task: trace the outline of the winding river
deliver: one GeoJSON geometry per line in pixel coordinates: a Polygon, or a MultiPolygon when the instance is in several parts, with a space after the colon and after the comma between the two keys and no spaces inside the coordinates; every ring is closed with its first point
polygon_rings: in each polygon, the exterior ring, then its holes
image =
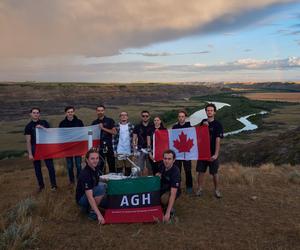
{"type": "MultiPolygon", "coordinates": [[[[250,117],[256,115],[256,114],[249,114],[251,115],[244,116],[237,119],[240,122],[245,126],[241,129],[228,132],[223,135],[226,136],[240,133],[244,131],[248,131],[257,129],[258,128],[257,125],[254,124],[247,119],[250,117]]],[[[206,114],[205,109],[200,109],[202,110],[197,111],[190,116],[187,120],[188,122],[189,120],[192,126],[199,124],[203,119],[207,118],[206,114]]],[[[216,105],[217,110],[218,110],[226,106],[231,106],[230,104],[219,102],[210,102],[216,105]]],[[[262,111],[257,114],[266,114],[268,112],[264,111],[262,111]]]]}

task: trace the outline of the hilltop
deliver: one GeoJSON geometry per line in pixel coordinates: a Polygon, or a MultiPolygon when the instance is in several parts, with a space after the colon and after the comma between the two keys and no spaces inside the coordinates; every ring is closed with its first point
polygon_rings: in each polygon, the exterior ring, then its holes
{"type": "MultiPolygon", "coordinates": [[[[299,114],[300,104],[281,102],[250,100],[242,96],[242,91],[235,92],[220,85],[210,87],[199,84],[135,84],[128,86],[120,84],[103,85],[99,84],[48,83],[41,85],[34,83],[14,84],[1,84],[0,101],[1,120],[0,175],[0,213],[0,249],[100,249],[247,249],[300,249],[300,223],[299,219],[300,201],[300,167],[299,163],[300,141],[300,118],[299,114]],[[176,204],[177,215],[172,224],[145,224],[111,225],[100,226],[88,220],[81,214],[74,201],[75,188],[68,185],[64,159],[55,160],[59,188],[57,192],[51,192],[48,185],[40,195],[35,192],[36,184],[32,164],[24,154],[25,145],[23,132],[24,126],[28,121],[28,109],[34,105],[41,106],[44,116],[55,126],[63,117],[63,107],[68,104],[74,104],[77,108],[76,113],[88,124],[95,116],[94,105],[102,102],[108,105],[108,115],[116,119],[120,111],[126,109],[130,114],[130,119],[137,122],[141,109],[149,109],[154,114],[159,114],[167,121],[174,122],[179,108],[185,108],[189,113],[201,109],[207,100],[229,103],[231,107],[225,107],[217,112],[217,119],[221,120],[226,131],[240,128],[241,124],[237,122],[236,118],[263,110],[268,111],[266,115],[256,115],[248,119],[258,125],[259,129],[226,137],[222,140],[220,162],[221,189],[224,199],[218,200],[213,197],[211,179],[207,177],[204,197],[187,196],[183,187],[183,194],[176,204]]],[[[49,182],[45,167],[43,167],[46,186],[49,182]]],[[[194,185],[196,185],[195,162],[193,162],[194,185]]]]}
{"type": "MultiPolygon", "coordinates": [[[[300,222],[299,218],[300,202],[300,176],[299,167],[266,165],[262,165],[258,168],[246,168],[237,164],[225,164],[220,168],[222,197],[221,201],[213,197],[211,181],[207,179],[203,198],[186,195],[184,191],[176,204],[176,217],[171,224],[120,224],[99,226],[82,215],[74,201],[74,188],[68,186],[67,176],[63,166],[57,166],[59,190],[54,193],[47,189],[42,193],[38,195],[33,192],[36,186],[32,169],[7,173],[0,176],[1,200],[0,210],[1,214],[1,224],[0,248],[7,247],[11,249],[86,249],[154,249],[279,249],[300,249],[300,222]]],[[[194,171],[194,184],[196,175],[194,171]]]]}

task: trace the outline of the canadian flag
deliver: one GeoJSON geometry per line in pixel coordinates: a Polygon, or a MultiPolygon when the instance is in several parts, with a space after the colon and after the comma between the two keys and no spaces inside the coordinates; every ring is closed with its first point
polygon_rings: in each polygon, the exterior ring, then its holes
{"type": "Polygon", "coordinates": [[[93,146],[98,146],[100,142],[100,130],[98,125],[91,126],[82,127],[62,128],[36,128],[36,147],[34,157],[35,160],[47,159],[52,158],[61,158],[66,157],[84,155],[88,151],[88,147],[89,133],[91,137],[92,135],[93,146]]]}
{"type": "Polygon", "coordinates": [[[204,125],[200,126],[180,129],[157,130],[154,135],[153,151],[154,155],[154,160],[159,161],[163,159],[163,152],[168,149],[172,149],[176,154],[176,160],[208,160],[211,158],[210,147],[210,139],[208,126],[204,125]]]}

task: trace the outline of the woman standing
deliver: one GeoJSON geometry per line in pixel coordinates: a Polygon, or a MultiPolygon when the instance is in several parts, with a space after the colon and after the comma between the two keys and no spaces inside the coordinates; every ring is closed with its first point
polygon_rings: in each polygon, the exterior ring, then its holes
{"type": "Polygon", "coordinates": [[[153,176],[155,176],[158,171],[159,171],[159,167],[162,162],[163,161],[154,161],[153,154],[153,136],[155,132],[155,131],[160,130],[166,130],[166,129],[163,124],[159,116],[155,116],[153,122],[154,122],[154,126],[152,130],[150,135],[147,136],[147,142],[149,153],[150,162],[152,169],[153,176]]]}

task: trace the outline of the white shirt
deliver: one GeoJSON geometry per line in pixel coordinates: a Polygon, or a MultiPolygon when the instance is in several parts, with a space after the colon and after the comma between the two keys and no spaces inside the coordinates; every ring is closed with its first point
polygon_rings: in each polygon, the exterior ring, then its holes
{"type": "Polygon", "coordinates": [[[117,147],[117,153],[120,154],[131,154],[130,136],[129,132],[128,123],[126,124],[120,124],[119,137],[119,139],[117,147]]]}

